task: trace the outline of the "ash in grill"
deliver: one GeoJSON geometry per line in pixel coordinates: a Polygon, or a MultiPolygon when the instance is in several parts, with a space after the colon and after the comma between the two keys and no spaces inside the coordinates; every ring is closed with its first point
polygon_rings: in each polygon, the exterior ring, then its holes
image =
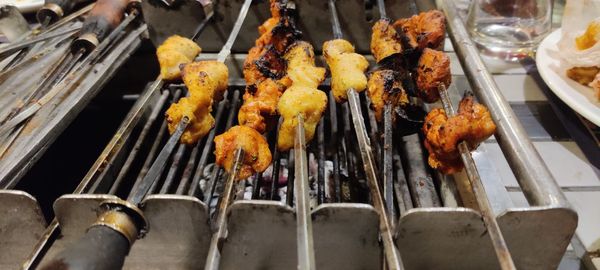
{"type": "MultiPolygon", "coordinates": [[[[55,205],[58,221],[53,223],[38,247],[38,252],[50,246],[41,263],[48,262],[66,247],[70,247],[96,219],[95,209],[102,202],[102,210],[113,210],[116,198],[137,198],[140,188],[150,183],[143,203],[144,213],[128,210],[125,202],[120,209],[150,225],[141,232],[147,234],[135,243],[130,238],[131,250],[125,262],[125,269],[168,268],[181,269],[217,266],[221,269],[292,269],[299,265],[307,269],[383,269],[384,262],[389,269],[430,269],[511,268],[512,258],[492,255],[507,252],[507,242],[517,266],[532,270],[527,256],[538,249],[516,244],[519,239],[530,239],[540,222],[534,219],[523,228],[512,229],[511,221],[530,218],[532,213],[508,213],[515,215],[498,218],[502,232],[489,231],[488,209],[483,205],[481,212],[458,207],[469,203],[455,191],[470,192],[470,187],[463,189],[428,167],[420,134],[414,134],[422,124],[421,104],[401,108],[383,107],[383,121],[379,122],[366,94],[349,89],[347,102],[337,104],[328,82],[318,87],[328,94],[327,108],[317,127],[315,138],[303,149],[304,139],[297,139],[295,150],[280,152],[276,147],[279,127],[265,134],[274,160],[267,170],[235,183],[232,176],[215,164],[213,138],[236,125],[245,85],[239,83],[240,55],[234,55],[227,63],[233,75],[224,99],[213,106],[214,128],[195,145],[171,144],[163,116],[167,107],[187,94],[184,85],[155,82],[141,96],[116,135],[82,183],[80,191],[97,195],[75,195],[62,197],[55,205]],[[170,144],[175,151],[165,160],[156,160],[170,144]],[[505,235],[506,240],[490,241],[485,234],[505,235]],[[52,243],[59,221],[63,237],[52,243]],[[149,183],[145,178],[155,174],[159,176],[149,183]],[[310,204],[304,195],[310,190],[310,204]],[[465,260],[454,257],[467,254],[465,260]],[[392,121],[393,113],[398,121],[392,121]]],[[[568,204],[549,176],[546,188],[537,189],[527,196],[533,204],[558,213],[565,230],[552,240],[560,246],[541,260],[548,265],[557,263],[559,249],[566,247],[565,236],[571,235],[568,204]],[[548,198],[558,198],[558,202],[551,203],[548,198]]],[[[477,80],[475,73],[486,68],[476,62],[465,69],[478,89],[497,90],[490,80],[477,80]]],[[[456,15],[445,6],[453,40],[466,38],[456,15]]],[[[325,18],[331,18],[336,38],[341,38],[341,28],[334,0],[329,2],[325,18]]],[[[302,16],[302,6],[313,12],[317,4],[297,0],[302,24],[324,13],[302,16]]],[[[506,130],[519,130],[519,125],[509,127],[499,125],[498,140],[510,145],[512,139],[506,130]]],[[[414,95],[416,91],[407,71],[403,69],[402,86],[414,95]]],[[[506,106],[505,102],[480,93],[486,106],[506,106]]],[[[236,5],[220,7],[226,10],[240,10],[242,21],[251,1],[247,0],[242,8],[236,5]]],[[[472,59],[477,54],[464,45],[457,48],[464,59],[472,59]]],[[[522,180],[524,186],[535,186],[543,172],[537,171],[535,176],[522,180]]],[[[280,64],[266,59],[269,65],[258,65],[265,72],[280,69],[280,64]]],[[[466,165],[472,183],[478,181],[477,168],[466,165]]],[[[447,113],[452,112],[445,89],[441,93],[447,113]]],[[[475,193],[478,202],[487,200],[484,190],[475,193]]],[[[314,45],[318,39],[332,39],[331,34],[311,38],[314,45]]],[[[385,10],[380,0],[378,13],[385,18],[385,10]]],[[[41,256],[36,252],[31,260],[40,260],[41,256]]],[[[242,152],[236,150],[236,160],[240,160],[242,152]]],[[[107,254],[122,252],[108,249],[107,254]]],[[[522,134],[515,140],[527,140],[522,134]]],[[[505,115],[494,115],[495,120],[505,115]]]]}

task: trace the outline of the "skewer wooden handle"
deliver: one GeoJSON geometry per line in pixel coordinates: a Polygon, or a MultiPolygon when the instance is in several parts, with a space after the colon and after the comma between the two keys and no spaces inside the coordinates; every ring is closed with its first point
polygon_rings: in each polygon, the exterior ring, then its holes
{"type": "Polygon", "coordinates": [[[118,26],[124,18],[125,12],[129,4],[130,0],[98,0],[86,19],[84,23],[78,39],[73,44],[73,50],[77,51],[82,48],[90,50],[94,48],[105,38],[110,34],[110,32],[118,26]]]}
{"type": "Polygon", "coordinates": [[[129,240],[121,233],[107,226],[94,226],[88,229],[86,234],[75,243],[71,245],[48,263],[41,268],[43,270],[85,270],[89,269],[100,270],[104,270],[121,269],[124,263],[125,258],[128,253],[130,245],[129,240]]]}
{"type": "Polygon", "coordinates": [[[38,11],[36,15],[38,22],[43,23],[48,19],[47,23],[50,24],[55,22],[62,18],[66,14],[71,12],[75,5],[86,0],[46,0],[44,6],[38,11]]]}
{"type": "Polygon", "coordinates": [[[131,246],[138,237],[140,233],[147,230],[147,223],[141,211],[131,203],[121,200],[109,200],[104,202],[100,205],[100,209],[104,209],[96,221],[88,230],[84,236],[74,243],[70,245],[41,269],[46,270],[104,270],[121,269],[131,246]]]}

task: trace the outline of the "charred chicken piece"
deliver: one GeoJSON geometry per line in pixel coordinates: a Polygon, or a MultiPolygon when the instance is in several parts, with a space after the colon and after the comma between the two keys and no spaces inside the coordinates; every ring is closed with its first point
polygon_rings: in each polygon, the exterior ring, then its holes
{"type": "Polygon", "coordinates": [[[163,80],[177,80],[181,78],[180,66],[191,63],[197,55],[201,52],[201,48],[192,40],[176,35],[174,35],[165,40],[162,45],[159,46],[156,52],[160,66],[160,73],[163,80]]]}
{"type": "Polygon", "coordinates": [[[423,132],[425,136],[425,146],[428,150],[429,154],[428,162],[431,167],[440,171],[445,174],[450,174],[462,170],[463,166],[458,148],[459,143],[465,141],[471,151],[477,148],[480,143],[488,138],[495,133],[496,127],[487,108],[473,100],[473,96],[468,95],[460,103],[457,115],[453,117],[448,118],[443,109],[439,108],[432,110],[426,117],[423,128],[423,132]]]}
{"type": "Polygon", "coordinates": [[[394,24],[395,29],[402,29],[406,36],[410,47],[420,50],[424,50],[426,48],[439,49],[444,41],[446,32],[446,20],[444,14],[440,11],[436,10],[432,10],[427,12],[423,12],[418,15],[415,15],[410,18],[397,20],[394,24]]]}
{"type": "Polygon", "coordinates": [[[432,49],[426,48],[420,58],[418,63],[417,72],[417,77],[416,79],[419,96],[424,101],[428,103],[436,102],[439,98],[439,93],[438,88],[441,83],[447,87],[450,85],[452,79],[450,67],[450,61],[448,56],[444,52],[438,51],[432,49]]]}
{"type": "Polygon", "coordinates": [[[401,81],[399,79],[399,73],[392,70],[377,70],[370,75],[368,83],[368,88],[367,93],[371,101],[371,107],[375,112],[376,119],[381,122],[383,119],[383,113],[385,104],[391,104],[394,108],[397,106],[404,106],[409,103],[408,96],[402,85],[401,81]]]}
{"type": "Polygon", "coordinates": [[[360,93],[367,88],[367,79],[364,73],[368,67],[369,64],[365,57],[356,53],[351,43],[342,39],[336,39],[324,43],[323,48],[323,53],[327,63],[331,71],[331,87],[335,98],[337,102],[343,102],[347,100],[347,89],[353,89],[360,93]]]}
{"type": "Polygon", "coordinates": [[[245,60],[243,67],[244,77],[248,85],[255,84],[263,79],[270,78],[277,79],[276,77],[281,75],[285,70],[285,65],[278,61],[290,45],[300,38],[301,33],[297,28],[293,20],[288,14],[287,10],[277,1],[271,1],[271,7],[272,17],[266,21],[259,28],[260,37],[255,42],[255,46],[249,50],[248,56],[245,60]]]}
{"type": "Polygon", "coordinates": [[[246,92],[243,97],[244,102],[239,111],[238,118],[238,122],[242,125],[250,127],[256,130],[260,133],[265,133],[270,126],[269,124],[274,122],[274,119],[277,114],[277,105],[280,97],[285,89],[285,86],[274,80],[270,79],[262,80],[258,85],[250,85],[246,88],[246,92]]]}
{"type": "Polygon", "coordinates": [[[166,112],[166,118],[170,135],[174,132],[179,122],[186,116],[189,120],[189,124],[181,137],[180,142],[186,144],[195,144],[198,140],[206,135],[214,127],[214,119],[210,113],[212,109],[213,101],[222,99],[223,93],[226,90],[228,82],[228,70],[224,63],[213,61],[202,61],[189,64],[185,66],[182,72],[183,80],[188,89],[189,96],[180,99],[177,103],[173,103],[166,112]]]}
{"type": "Polygon", "coordinates": [[[241,147],[244,151],[243,163],[240,169],[237,179],[245,179],[256,173],[265,171],[268,167],[272,159],[268,143],[262,135],[252,128],[244,126],[234,126],[224,133],[214,138],[215,145],[215,149],[214,153],[216,158],[216,164],[223,167],[228,172],[232,172],[236,149],[241,147]]]}
{"type": "Polygon", "coordinates": [[[376,22],[372,28],[372,32],[370,48],[373,55],[378,63],[390,56],[404,52],[402,47],[401,38],[396,30],[392,25],[390,19],[383,18],[376,22]]]}

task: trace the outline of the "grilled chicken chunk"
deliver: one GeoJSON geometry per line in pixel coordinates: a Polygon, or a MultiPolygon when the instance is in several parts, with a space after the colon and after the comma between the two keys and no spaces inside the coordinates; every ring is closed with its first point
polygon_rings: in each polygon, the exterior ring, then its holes
{"type": "Polygon", "coordinates": [[[302,115],[304,123],[306,143],[310,142],[314,136],[315,130],[318,123],[326,108],[327,102],[327,95],[318,89],[304,86],[295,86],[293,85],[284,92],[279,101],[278,106],[279,113],[284,118],[279,132],[278,143],[278,149],[281,151],[287,151],[294,148],[295,130],[298,123],[297,116],[302,115]]]}
{"type": "Polygon", "coordinates": [[[445,174],[450,174],[462,170],[463,166],[458,148],[458,144],[463,141],[467,143],[470,150],[476,149],[480,143],[495,133],[496,127],[487,108],[484,106],[474,101],[472,96],[466,96],[460,103],[458,112],[456,116],[448,118],[443,109],[439,108],[432,110],[427,116],[423,128],[423,132],[425,136],[425,145],[429,152],[429,165],[445,174]]]}
{"type": "Polygon", "coordinates": [[[308,142],[313,138],[316,126],[326,108],[327,102],[327,95],[323,92],[317,89],[319,85],[325,78],[325,74],[326,70],[315,66],[313,46],[306,42],[297,42],[288,49],[285,58],[288,63],[287,72],[292,84],[283,94],[278,103],[278,110],[283,120],[283,122],[279,131],[278,148],[282,151],[286,151],[293,148],[295,135],[295,128],[297,124],[297,115],[303,115],[306,140],[308,142]]]}
{"type": "Polygon", "coordinates": [[[216,164],[223,167],[228,172],[232,172],[235,156],[235,152],[237,148],[242,148],[244,151],[243,163],[240,169],[237,179],[245,179],[256,173],[265,171],[268,167],[272,159],[268,144],[265,138],[255,130],[249,127],[243,126],[234,126],[224,133],[214,138],[215,145],[215,149],[214,153],[216,158],[216,164]]]}
{"type": "Polygon", "coordinates": [[[298,41],[289,48],[284,57],[287,62],[287,75],[291,80],[293,86],[304,86],[313,88],[317,88],[321,82],[325,79],[326,70],[323,68],[315,66],[315,57],[312,45],[303,41],[298,41]]]}
{"type": "Polygon", "coordinates": [[[158,47],[156,52],[160,66],[160,73],[163,80],[177,80],[181,78],[180,66],[186,64],[191,63],[197,55],[201,52],[201,48],[193,41],[189,39],[174,35],[165,40],[162,45],[158,47]]]}
{"type": "Polygon", "coordinates": [[[189,124],[181,137],[180,142],[186,144],[194,144],[211,130],[214,125],[214,119],[210,113],[212,109],[213,101],[222,99],[223,93],[226,89],[228,84],[228,70],[225,64],[215,61],[202,61],[189,64],[185,66],[182,72],[183,80],[188,89],[189,96],[180,99],[177,103],[173,103],[166,112],[166,118],[168,125],[169,132],[173,134],[179,122],[186,116],[189,120],[189,124]]]}
{"type": "Polygon", "coordinates": [[[372,28],[372,32],[370,48],[373,55],[378,63],[389,56],[403,52],[403,49],[400,37],[395,29],[392,25],[390,20],[384,18],[376,22],[372,28]]]}
{"type": "Polygon", "coordinates": [[[418,15],[415,15],[410,18],[402,19],[399,20],[394,23],[394,27],[403,31],[407,37],[409,46],[414,49],[423,50],[426,48],[439,49],[444,41],[446,32],[446,22],[444,14],[440,11],[436,10],[432,10],[427,12],[423,12],[418,15]]]}
{"type": "Polygon", "coordinates": [[[439,98],[439,93],[438,88],[441,83],[447,87],[450,85],[452,78],[450,68],[450,61],[448,56],[443,52],[427,48],[425,48],[420,58],[417,69],[417,76],[416,80],[419,91],[419,97],[423,99],[423,101],[430,103],[436,102],[439,98]]]}
{"type": "Polygon", "coordinates": [[[277,104],[285,88],[285,86],[274,80],[270,79],[267,79],[260,82],[258,86],[254,85],[250,85],[246,87],[246,92],[243,97],[244,103],[239,110],[238,119],[239,125],[244,125],[252,128],[256,130],[260,133],[266,132],[268,127],[268,123],[274,122],[274,118],[277,114],[277,104]]]}
{"type": "Polygon", "coordinates": [[[394,107],[399,106],[403,106],[409,103],[408,96],[400,81],[398,72],[391,70],[377,70],[370,75],[368,83],[368,88],[367,93],[371,101],[371,108],[374,110],[377,121],[382,121],[383,119],[384,106],[388,103],[394,107]]]}
{"type": "Polygon", "coordinates": [[[337,102],[343,102],[347,100],[347,89],[353,89],[360,93],[367,88],[367,79],[364,73],[368,67],[369,64],[365,57],[356,53],[351,43],[342,39],[336,39],[324,43],[323,48],[323,53],[327,63],[331,71],[331,86],[334,97],[337,102]]]}

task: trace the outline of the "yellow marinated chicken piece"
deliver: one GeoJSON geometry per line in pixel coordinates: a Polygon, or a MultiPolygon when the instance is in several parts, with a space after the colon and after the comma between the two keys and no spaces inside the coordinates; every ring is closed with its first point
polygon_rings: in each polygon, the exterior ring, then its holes
{"type": "Polygon", "coordinates": [[[228,77],[228,68],[222,63],[214,61],[203,61],[186,65],[182,72],[183,80],[188,89],[189,96],[182,98],[176,103],[172,104],[166,113],[166,117],[170,134],[173,134],[179,122],[186,116],[189,120],[189,124],[181,137],[180,142],[186,144],[194,144],[211,130],[214,125],[214,119],[210,113],[212,109],[213,100],[222,98],[223,93],[227,87],[228,77]]]}
{"type": "Polygon", "coordinates": [[[301,41],[295,43],[289,49],[285,56],[288,63],[287,70],[288,76],[292,82],[290,86],[283,94],[279,100],[277,108],[281,117],[283,118],[283,122],[279,130],[278,145],[278,149],[282,151],[286,151],[293,148],[295,135],[295,128],[297,124],[297,116],[302,115],[304,119],[305,135],[306,141],[309,142],[313,138],[316,126],[325,110],[327,102],[327,95],[323,92],[317,89],[319,85],[325,78],[325,74],[326,70],[315,66],[313,46],[306,42],[301,41]]]}
{"type": "Polygon", "coordinates": [[[278,144],[278,149],[282,151],[286,151],[294,147],[295,129],[298,123],[297,116],[302,114],[304,121],[306,143],[312,140],[317,125],[320,120],[322,115],[326,108],[327,102],[327,95],[323,92],[317,89],[303,86],[292,86],[285,91],[281,97],[278,104],[278,110],[280,114],[284,119],[279,131],[278,144]]]}
{"type": "Polygon", "coordinates": [[[324,56],[331,71],[331,78],[332,76],[331,86],[334,97],[337,102],[344,102],[347,98],[347,89],[353,89],[360,92],[366,89],[367,85],[367,79],[364,73],[367,69],[369,64],[365,57],[356,53],[351,43],[342,39],[336,39],[324,43],[323,48],[324,56]]]}
{"type": "Polygon", "coordinates": [[[160,73],[163,80],[176,80],[181,77],[180,66],[183,64],[191,63],[197,55],[201,52],[201,48],[193,41],[189,39],[177,35],[173,35],[166,40],[159,46],[156,52],[160,66],[160,73]]]}
{"type": "Polygon", "coordinates": [[[318,67],[315,66],[315,58],[313,48],[308,42],[300,41],[295,43],[289,48],[284,57],[287,62],[287,75],[292,81],[292,85],[299,86],[304,86],[313,88],[317,88],[322,81],[324,80],[326,71],[324,68],[318,67]]]}
{"type": "Polygon", "coordinates": [[[227,88],[228,84],[228,69],[225,64],[217,61],[199,61],[201,62],[196,62],[186,65],[182,71],[184,84],[187,86],[190,95],[209,95],[212,100],[221,101],[224,92],[227,88]]]}
{"type": "Polygon", "coordinates": [[[600,20],[595,20],[590,23],[587,28],[584,34],[576,38],[575,42],[578,50],[585,50],[590,48],[594,46],[600,39],[600,20]]]}
{"type": "Polygon", "coordinates": [[[224,167],[227,172],[232,172],[235,155],[236,148],[242,148],[244,152],[243,162],[238,175],[236,179],[245,179],[258,172],[264,172],[268,167],[271,162],[272,157],[270,151],[269,146],[265,138],[258,131],[246,126],[234,126],[224,133],[214,138],[215,145],[215,149],[214,153],[216,158],[217,165],[224,167]]]}
{"type": "Polygon", "coordinates": [[[182,98],[176,103],[173,103],[166,112],[166,116],[168,127],[170,134],[174,133],[179,122],[186,116],[189,118],[189,123],[186,129],[182,135],[180,141],[182,143],[191,145],[197,142],[200,138],[204,136],[213,128],[215,120],[210,113],[210,107],[206,105],[211,103],[210,102],[200,97],[191,96],[182,98]]]}

